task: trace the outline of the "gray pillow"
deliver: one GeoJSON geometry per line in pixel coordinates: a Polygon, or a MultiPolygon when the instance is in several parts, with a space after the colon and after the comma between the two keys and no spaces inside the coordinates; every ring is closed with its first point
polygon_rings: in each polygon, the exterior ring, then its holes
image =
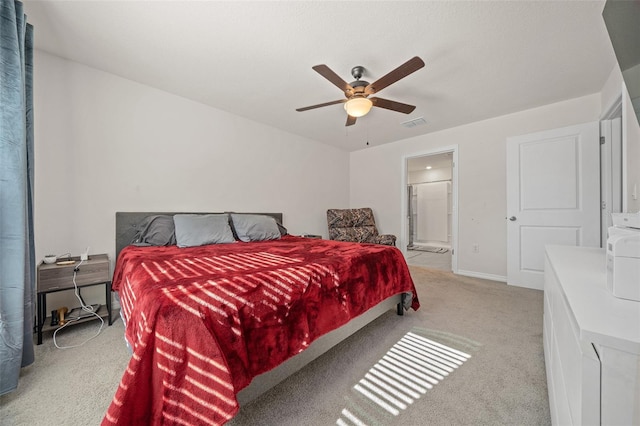
{"type": "Polygon", "coordinates": [[[232,222],[237,238],[241,241],[245,242],[280,239],[281,233],[276,220],[272,217],[264,215],[242,214],[236,214],[232,213],[231,216],[232,222]]]}
{"type": "Polygon", "coordinates": [[[175,227],[176,239],[178,247],[188,247],[222,243],[230,243],[235,242],[234,237],[229,224],[229,218],[227,214],[178,214],[173,217],[175,227]]]}
{"type": "Polygon", "coordinates": [[[169,215],[151,215],[146,217],[138,224],[137,228],[139,229],[133,242],[134,245],[145,246],[159,246],[176,245],[175,231],[173,217],[169,215]]]}

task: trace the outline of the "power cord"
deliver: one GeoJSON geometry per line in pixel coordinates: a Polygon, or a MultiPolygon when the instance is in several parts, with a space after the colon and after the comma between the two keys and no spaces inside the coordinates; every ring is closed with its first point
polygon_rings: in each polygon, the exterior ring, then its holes
{"type": "Polygon", "coordinates": [[[73,268],[73,282],[75,290],[74,292],[77,299],[79,300],[82,310],[95,316],[102,322],[96,334],[90,337],[84,341],[76,345],[64,346],[58,346],[56,339],[56,334],[68,325],[83,318],[70,318],[61,326],[54,331],[53,336],[53,341],[56,348],[61,349],[67,349],[79,347],[98,336],[101,332],[104,326],[104,319],[95,312],[94,311],[94,307],[90,305],[86,305],[80,295],[76,280],[77,273],[84,260],[82,260],[73,268]]]}

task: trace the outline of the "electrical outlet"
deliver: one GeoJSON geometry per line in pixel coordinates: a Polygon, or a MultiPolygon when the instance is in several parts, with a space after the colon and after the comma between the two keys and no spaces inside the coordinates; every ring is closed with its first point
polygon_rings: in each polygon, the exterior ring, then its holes
{"type": "Polygon", "coordinates": [[[478,245],[477,243],[472,245],[472,252],[475,253],[479,253],[479,243],[478,245]]]}

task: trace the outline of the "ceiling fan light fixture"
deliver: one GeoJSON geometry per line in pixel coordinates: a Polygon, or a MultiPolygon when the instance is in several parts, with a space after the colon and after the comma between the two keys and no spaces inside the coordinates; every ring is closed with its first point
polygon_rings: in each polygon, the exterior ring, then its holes
{"type": "Polygon", "coordinates": [[[373,102],[367,98],[363,97],[354,97],[346,102],[344,105],[344,108],[349,116],[358,118],[363,116],[367,114],[372,108],[373,102]]]}

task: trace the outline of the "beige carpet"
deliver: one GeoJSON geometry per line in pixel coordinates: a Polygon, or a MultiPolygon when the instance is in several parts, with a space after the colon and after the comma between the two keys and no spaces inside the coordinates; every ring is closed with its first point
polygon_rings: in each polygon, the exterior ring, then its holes
{"type": "MultiPolygon", "coordinates": [[[[542,344],[542,292],[508,286],[503,283],[458,276],[446,272],[411,266],[411,270],[422,304],[421,309],[401,317],[389,312],[252,403],[244,407],[229,425],[352,425],[357,423],[372,425],[460,425],[467,424],[544,425],[550,423],[542,344]],[[400,385],[387,386],[375,376],[398,357],[408,333],[409,339],[438,343],[447,354],[463,353],[470,356],[456,368],[436,379],[437,375],[429,372],[429,388],[423,393],[414,391],[413,396],[403,395],[400,385]],[[393,400],[404,401],[399,408],[374,389],[397,393],[393,400]]],[[[5,425],[45,425],[53,423],[98,424],[111,400],[128,360],[128,352],[122,339],[123,323],[119,319],[99,336],[80,348],[61,350],[54,347],[49,334],[42,345],[36,347],[36,364],[23,369],[18,390],[0,398],[0,424],[5,425]]],[[[59,344],[75,344],[95,332],[98,323],[86,323],[59,335],[59,344]]]]}

